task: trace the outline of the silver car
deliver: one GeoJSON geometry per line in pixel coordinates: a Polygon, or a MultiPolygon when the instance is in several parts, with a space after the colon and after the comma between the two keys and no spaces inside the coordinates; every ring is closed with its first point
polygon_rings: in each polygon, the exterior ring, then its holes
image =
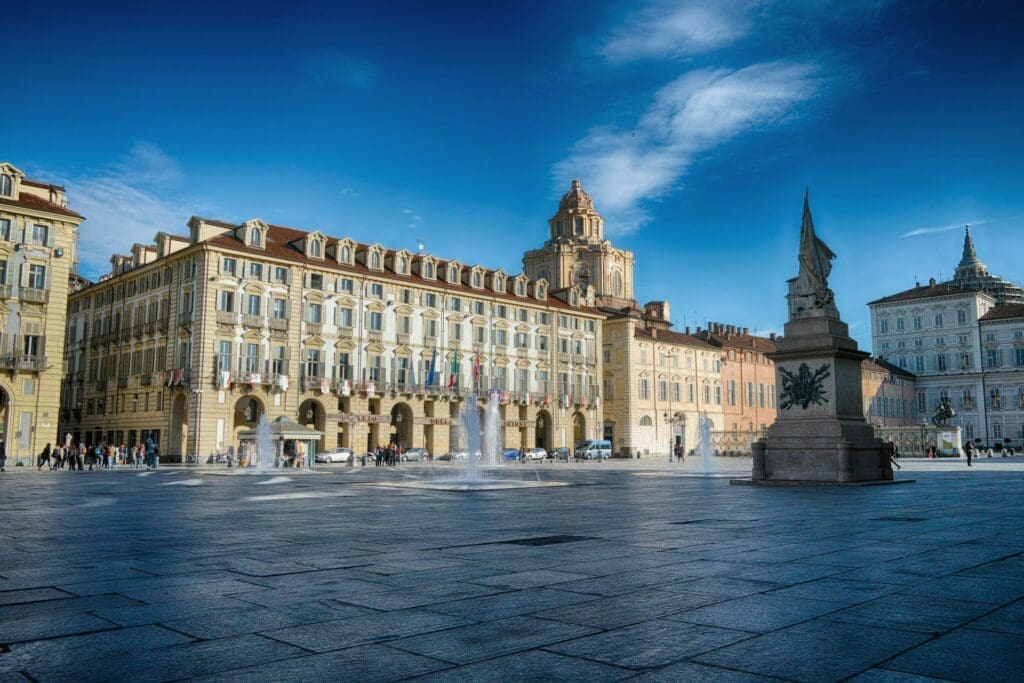
{"type": "Polygon", "coordinates": [[[430,459],[428,451],[423,448],[411,448],[403,452],[401,456],[401,461],[426,461],[430,459]]]}
{"type": "Polygon", "coordinates": [[[316,454],[315,457],[316,462],[321,463],[350,462],[353,456],[352,449],[341,447],[325,452],[316,454]]]}

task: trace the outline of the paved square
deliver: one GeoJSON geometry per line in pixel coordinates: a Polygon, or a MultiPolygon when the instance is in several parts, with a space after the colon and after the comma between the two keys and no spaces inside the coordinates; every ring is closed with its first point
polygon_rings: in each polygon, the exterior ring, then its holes
{"type": "MultiPolygon", "coordinates": [[[[209,476],[200,469],[165,468],[155,473],[9,471],[0,476],[0,499],[5,502],[0,553],[0,677],[4,680],[401,680],[687,680],[898,680],[921,676],[962,680],[1024,679],[1024,461],[979,462],[970,472],[958,461],[907,461],[901,475],[918,479],[915,485],[850,489],[783,489],[730,486],[725,478],[691,477],[694,466],[634,461],[522,468],[530,476],[574,485],[471,493],[365,486],[423,476],[440,465],[409,465],[391,469],[332,467],[325,474],[267,479],[209,476]]],[[[749,467],[749,459],[717,463],[738,473],[749,467]]]]}

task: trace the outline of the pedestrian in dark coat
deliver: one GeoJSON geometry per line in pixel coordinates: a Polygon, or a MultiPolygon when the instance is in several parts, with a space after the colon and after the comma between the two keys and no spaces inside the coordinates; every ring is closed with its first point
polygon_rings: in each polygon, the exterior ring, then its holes
{"type": "Polygon", "coordinates": [[[41,453],[39,457],[38,470],[40,470],[45,462],[49,469],[53,469],[51,461],[51,444],[47,443],[45,447],[41,453]]]}
{"type": "Polygon", "coordinates": [[[965,446],[964,449],[967,461],[967,466],[970,467],[972,466],[972,459],[974,452],[974,445],[973,441],[968,441],[965,446]]]}
{"type": "Polygon", "coordinates": [[[7,458],[5,441],[0,440],[0,472],[5,471],[6,462],[7,458]]]}

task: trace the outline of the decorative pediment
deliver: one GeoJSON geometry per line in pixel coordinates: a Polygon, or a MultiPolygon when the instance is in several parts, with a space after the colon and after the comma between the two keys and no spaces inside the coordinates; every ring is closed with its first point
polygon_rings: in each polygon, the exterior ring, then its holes
{"type": "Polygon", "coordinates": [[[335,259],[339,264],[350,265],[354,265],[354,259],[357,244],[352,240],[348,238],[343,238],[338,240],[333,246],[335,259]]]}
{"type": "Polygon", "coordinates": [[[477,266],[473,266],[469,272],[468,282],[469,286],[475,289],[483,289],[485,284],[486,275],[486,271],[482,266],[478,265],[477,266]]]}
{"type": "Polygon", "coordinates": [[[402,249],[395,252],[391,258],[391,268],[397,275],[411,275],[412,254],[406,250],[402,249]]]}
{"type": "Polygon", "coordinates": [[[236,231],[236,237],[246,245],[246,246],[259,249],[265,249],[268,228],[267,224],[260,219],[255,218],[247,221],[240,226],[236,231]]]}
{"type": "Polygon", "coordinates": [[[429,255],[421,255],[415,259],[414,265],[417,272],[421,278],[432,281],[437,278],[437,262],[435,258],[429,255]]]}
{"type": "Polygon", "coordinates": [[[493,291],[500,293],[506,293],[507,275],[503,270],[498,269],[491,274],[491,287],[493,291]]]}
{"type": "Polygon", "coordinates": [[[513,278],[513,293],[519,297],[526,297],[528,292],[528,279],[524,274],[519,274],[513,278]]]}
{"type": "Polygon", "coordinates": [[[445,280],[450,284],[460,284],[461,282],[462,265],[457,261],[452,260],[446,264],[445,280]]]}
{"type": "Polygon", "coordinates": [[[385,249],[379,244],[374,244],[366,247],[363,254],[364,264],[368,269],[376,271],[384,271],[385,249]]]}
{"type": "Polygon", "coordinates": [[[293,246],[301,251],[308,258],[320,259],[324,258],[326,238],[320,231],[312,231],[301,238],[292,242],[293,246]]]}

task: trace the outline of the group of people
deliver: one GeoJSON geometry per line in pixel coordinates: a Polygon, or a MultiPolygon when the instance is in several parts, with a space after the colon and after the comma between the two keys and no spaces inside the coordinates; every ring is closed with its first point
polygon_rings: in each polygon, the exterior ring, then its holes
{"type": "Polygon", "coordinates": [[[379,446],[374,450],[375,462],[375,466],[393,466],[400,462],[403,450],[396,443],[391,443],[386,446],[379,446]]]}
{"type": "Polygon", "coordinates": [[[50,470],[66,469],[70,470],[99,469],[112,470],[119,466],[140,469],[145,465],[148,469],[156,469],[159,458],[159,448],[151,438],[147,438],[145,442],[130,446],[125,443],[118,445],[110,443],[103,443],[92,445],[82,442],[77,445],[71,444],[66,446],[58,444],[55,448],[48,442],[38,457],[37,469],[41,471],[45,465],[50,470]]]}

